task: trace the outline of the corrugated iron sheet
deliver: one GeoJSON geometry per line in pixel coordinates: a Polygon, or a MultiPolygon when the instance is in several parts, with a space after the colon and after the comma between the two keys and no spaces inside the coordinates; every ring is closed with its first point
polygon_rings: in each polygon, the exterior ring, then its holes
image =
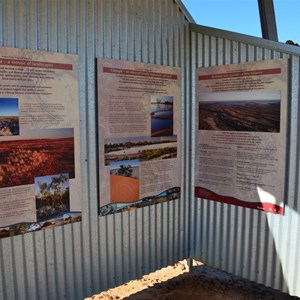
{"type": "Polygon", "coordinates": [[[299,59],[300,53],[293,47],[246,36],[193,25],[191,36],[188,27],[188,21],[192,21],[179,0],[0,0],[0,46],[79,54],[79,91],[80,101],[82,192],[83,222],[0,240],[0,300],[13,299],[80,299],[192,255],[210,265],[293,294],[300,296],[300,265],[297,257],[300,249],[299,235],[300,231],[299,173],[299,59]],[[194,107],[190,100],[194,98],[194,68],[232,63],[269,59],[289,56],[291,61],[290,102],[290,111],[286,213],[284,217],[200,199],[192,199],[193,187],[189,188],[193,173],[194,155],[190,161],[190,154],[194,144],[194,107]],[[182,67],[182,108],[183,126],[182,161],[187,162],[182,170],[182,200],[99,218],[98,213],[98,203],[96,98],[95,57],[103,57],[182,67]]]}
{"type": "Polygon", "coordinates": [[[288,116],[289,128],[287,168],[286,172],[287,176],[286,184],[287,194],[285,201],[286,205],[284,216],[269,214],[263,212],[202,199],[196,199],[191,206],[196,208],[192,212],[195,224],[192,234],[192,241],[195,251],[193,255],[197,259],[202,261],[209,265],[291,294],[300,296],[300,262],[299,258],[300,248],[300,210],[299,187],[299,142],[300,138],[299,125],[300,120],[299,95],[300,48],[247,36],[191,24],[192,35],[191,39],[192,45],[192,69],[202,67],[288,57],[290,58],[289,103],[289,111],[288,116]]]}
{"type": "MultiPolygon", "coordinates": [[[[16,0],[0,0],[0,46],[79,54],[79,87],[80,105],[82,192],[83,221],[78,223],[0,240],[0,300],[26,299],[30,300],[63,299],[80,299],[122,283],[189,256],[188,250],[189,202],[183,200],[189,192],[187,174],[187,169],[182,168],[182,200],[163,204],[105,217],[98,217],[97,136],[95,58],[102,57],[182,67],[182,83],[184,87],[189,80],[190,74],[189,63],[189,38],[188,15],[184,15],[184,6],[171,0],[16,0]]],[[[182,95],[183,138],[186,142],[185,128],[189,121],[185,117],[184,113],[188,107],[189,90],[183,88],[182,95]]],[[[190,157],[184,142],[182,148],[182,162],[190,157]]]]}

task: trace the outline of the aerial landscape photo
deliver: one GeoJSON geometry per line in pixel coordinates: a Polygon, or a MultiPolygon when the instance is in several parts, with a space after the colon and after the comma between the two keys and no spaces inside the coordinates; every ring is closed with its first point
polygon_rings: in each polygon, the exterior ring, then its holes
{"type": "Polygon", "coordinates": [[[207,100],[199,100],[199,130],[212,130],[235,131],[267,132],[280,132],[280,105],[281,107],[280,94],[272,92],[264,94],[261,100],[254,97],[262,96],[255,92],[249,93],[235,93],[231,99],[213,100],[215,94],[217,99],[218,97],[217,93],[212,93],[207,100]]]}
{"type": "Polygon", "coordinates": [[[0,141],[0,188],[20,185],[33,184],[35,177],[56,174],[65,173],[69,174],[70,179],[75,177],[74,146],[74,132],[73,128],[64,128],[62,129],[44,129],[28,130],[28,137],[25,139],[21,139],[0,141]]]}
{"type": "Polygon", "coordinates": [[[130,160],[137,159],[141,161],[156,160],[160,159],[177,158],[177,136],[164,136],[162,137],[137,137],[115,138],[105,139],[105,145],[104,149],[105,155],[105,165],[109,165],[111,162],[116,161],[130,160]]]}
{"type": "Polygon", "coordinates": [[[18,99],[16,98],[0,98],[0,136],[10,136],[19,135],[19,106],[18,99]]]}
{"type": "Polygon", "coordinates": [[[173,103],[173,96],[162,96],[153,95],[151,98],[151,137],[162,136],[173,136],[173,116],[174,112],[173,103]]]}

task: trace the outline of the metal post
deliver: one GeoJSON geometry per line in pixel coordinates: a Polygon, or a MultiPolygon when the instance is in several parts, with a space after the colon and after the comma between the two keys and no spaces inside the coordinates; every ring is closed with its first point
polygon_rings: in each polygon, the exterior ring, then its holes
{"type": "Polygon", "coordinates": [[[278,41],[277,29],[276,22],[275,12],[274,9],[273,0],[258,0],[258,2],[260,17],[262,33],[262,37],[265,39],[273,40],[274,41],[278,41]]]}

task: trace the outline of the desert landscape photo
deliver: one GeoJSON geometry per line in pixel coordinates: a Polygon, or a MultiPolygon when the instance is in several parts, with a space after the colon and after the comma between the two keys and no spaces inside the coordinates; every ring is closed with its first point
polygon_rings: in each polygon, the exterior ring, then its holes
{"type": "Polygon", "coordinates": [[[69,174],[70,179],[75,177],[74,144],[73,129],[42,129],[39,130],[40,138],[22,140],[24,139],[0,141],[0,188],[20,185],[33,184],[35,177],[56,174],[65,173],[69,174]],[[48,138],[41,138],[43,136],[48,138]]]}
{"type": "Polygon", "coordinates": [[[200,97],[199,106],[199,130],[211,130],[234,131],[268,132],[276,133],[280,131],[280,97],[277,93],[269,92],[269,94],[265,92],[261,95],[256,92],[248,93],[232,93],[232,95],[225,95],[221,101],[221,96],[216,93],[209,94],[209,96],[200,97]]]}
{"type": "Polygon", "coordinates": [[[129,161],[114,162],[110,164],[110,202],[133,202],[139,199],[139,160],[127,160],[129,161]]]}

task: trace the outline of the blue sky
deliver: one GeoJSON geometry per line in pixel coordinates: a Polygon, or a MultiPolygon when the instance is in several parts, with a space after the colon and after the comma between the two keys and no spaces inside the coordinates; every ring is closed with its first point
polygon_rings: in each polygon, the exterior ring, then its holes
{"type": "MultiPolygon", "coordinates": [[[[197,24],[237,32],[254,36],[262,37],[257,0],[181,0],[189,12],[195,20],[197,24]]],[[[277,24],[278,37],[279,41],[284,43],[288,40],[292,40],[296,43],[300,44],[300,0],[273,0],[277,24]]]]}
{"type": "Polygon", "coordinates": [[[0,98],[0,116],[17,116],[19,115],[18,104],[18,99],[16,98],[0,98]]]}

